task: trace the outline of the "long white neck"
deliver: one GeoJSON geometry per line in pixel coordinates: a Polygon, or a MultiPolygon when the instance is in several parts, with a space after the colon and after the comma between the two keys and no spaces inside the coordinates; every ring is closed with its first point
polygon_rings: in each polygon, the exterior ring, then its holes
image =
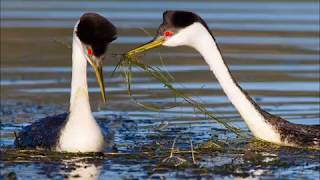
{"type": "Polygon", "coordinates": [[[66,123],[61,133],[59,144],[57,148],[58,151],[77,152],[95,152],[102,151],[104,146],[104,138],[101,130],[99,126],[94,118],[90,107],[88,91],[87,78],[87,61],[84,54],[81,43],[77,36],[74,33],[73,37],[72,58],[72,78],[71,87],[70,108],[70,112],[66,123]]]}
{"type": "Polygon", "coordinates": [[[74,34],[73,38],[72,53],[72,77],[71,86],[70,107],[70,112],[72,112],[76,110],[77,105],[81,104],[86,107],[85,109],[91,112],[89,101],[88,91],[87,78],[87,61],[84,54],[80,40],[74,34]]]}
{"type": "Polygon", "coordinates": [[[201,25],[197,25],[194,29],[195,29],[197,33],[197,37],[192,39],[191,46],[197,50],[203,57],[216,77],[224,91],[229,99],[239,112],[241,116],[245,121],[252,133],[257,137],[261,139],[277,143],[281,141],[278,133],[276,133],[269,123],[267,123],[262,114],[256,109],[254,105],[244,93],[239,86],[233,79],[226,64],[224,62],[221,54],[213,38],[206,28],[201,25]]]}

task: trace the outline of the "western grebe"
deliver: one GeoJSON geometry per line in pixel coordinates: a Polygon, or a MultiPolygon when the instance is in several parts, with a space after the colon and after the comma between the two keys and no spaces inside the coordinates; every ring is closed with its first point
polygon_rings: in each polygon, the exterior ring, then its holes
{"type": "Polygon", "coordinates": [[[255,137],[259,139],[280,145],[316,148],[320,148],[320,125],[304,125],[291,123],[279,117],[269,113],[260,108],[258,104],[249,96],[247,92],[243,90],[232,76],[228,67],[224,61],[219,49],[213,36],[203,19],[194,13],[183,11],[167,11],[163,13],[163,22],[158,29],[157,34],[151,42],[145,44],[128,52],[127,55],[132,55],[161,45],[170,47],[183,46],[188,46],[197,50],[203,57],[220,84],[229,99],[236,108],[246,123],[248,127],[255,137]]]}
{"type": "Polygon", "coordinates": [[[94,13],[85,13],[76,24],[73,31],[72,58],[72,71],[71,92],[69,113],[44,118],[24,128],[18,135],[15,140],[16,147],[21,148],[34,148],[49,149],[54,151],[77,152],[99,152],[103,150],[105,146],[110,143],[110,132],[107,127],[100,123],[98,124],[93,115],[90,107],[87,80],[87,61],[93,68],[100,87],[102,97],[104,102],[106,101],[103,79],[102,62],[106,52],[107,45],[111,42],[116,39],[116,27],[104,17],[94,13]]]}

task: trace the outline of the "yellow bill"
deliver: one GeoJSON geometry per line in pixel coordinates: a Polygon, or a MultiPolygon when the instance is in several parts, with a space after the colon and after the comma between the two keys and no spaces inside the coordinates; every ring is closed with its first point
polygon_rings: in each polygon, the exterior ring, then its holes
{"type": "Polygon", "coordinates": [[[102,66],[97,66],[94,64],[92,64],[92,66],[95,72],[96,78],[98,82],[100,89],[101,94],[104,104],[106,101],[105,89],[104,85],[103,74],[102,66]]]}
{"type": "Polygon", "coordinates": [[[128,52],[127,53],[128,56],[132,56],[132,55],[141,53],[148,50],[156,47],[161,45],[164,41],[164,38],[159,38],[161,39],[157,39],[147,43],[130,51],[128,52]]]}

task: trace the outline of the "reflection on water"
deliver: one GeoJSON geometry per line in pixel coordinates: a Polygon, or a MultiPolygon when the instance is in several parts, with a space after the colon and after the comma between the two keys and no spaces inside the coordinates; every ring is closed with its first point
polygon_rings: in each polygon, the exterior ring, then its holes
{"type": "MultiPolygon", "coordinates": [[[[249,82],[241,83],[241,86],[248,90],[275,91],[307,91],[305,92],[311,91],[311,92],[319,90],[319,87],[313,82],[297,82],[277,83],[271,82],[273,83],[249,82]],[[266,88],[267,85],[270,85],[269,88],[266,88]]],[[[220,89],[219,83],[206,83],[205,87],[202,83],[177,83],[179,84],[172,83],[177,89],[192,90],[198,89],[200,85],[202,86],[201,90],[211,90],[220,89]]],[[[19,90],[23,92],[36,93],[69,93],[70,89],[68,88],[36,88],[28,89],[24,88],[19,90]]],[[[147,85],[149,90],[158,90],[164,88],[162,84],[154,83],[147,83],[134,83],[134,90],[144,90],[147,85]]],[[[43,83],[35,81],[25,81],[21,82],[17,81],[15,82],[11,82],[6,84],[15,85],[41,84],[51,84],[49,83],[43,83]]],[[[112,92],[113,91],[126,91],[125,87],[121,88],[116,88],[108,87],[108,91],[112,92]]],[[[100,88],[89,88],[89,92],[94,92],[96,93],[100,92],[100,88]]],[[[5,85],[6,83],[4,80],[3,84],[5,85]]],[[[47,82],[49,81],[44,81],[47,82]]]]}
{"type": "MultiPolygon", "coordinates": [[[[7,148],[13,146],[14,132],[42,117],[63,112],[68,108],[71,73],[71,41],[72,27],[79,16],[86,11],[98,12],[109,18],[119,29],[119,37],[111,46],[104,64],[105,80],[109,103],[105,105],[100,102],[100,94],[92,69],[88,68],[90,97],[95,115],[99,120],[106,122],[116,119],[112,124],[112,128],[115,132],[115,147],[121,153],[146,151],[155,152],[154,156],[134,157],[130,156],[108,157],[89,161],[76,158],[62,162],[50,159],[46,156],[40,155],[45,159],[21,158],[13,149],[5,154],[15,154],[0,162],[4,174],[15,172],[18,178],[24,179],[37,178],[41,179],[64,178],[128,178],[194,178],[201,177],[230,179],[240,177],[263,178],[286,178],[319,179],[319,153],[294,149],[274,148],[256,152],[244,145],[203,114],[197,112],[180,98],[175,96],[147,74],[136,68],[133,69],[132,89],[136,101],[164,106],[175,107],[157,112],[140,108],[127,94],[127,89],[120,71],[111,77],[111,73],[118,61],[118,55],[152,38],[143,31],[153,34],[161,22],[163,10],[178,8],[197,12],[206,20],[217,40],[233,75],[263,108],[292,122],[307,124],[318,124],[320,115],[319,82],[320,78],[319,59],[319,2],[311,0],[301,1],[292,0],[232,1],[157,1],[69,1],[3,0],[1,4],[1,122],[1,145],[7,148]],[[164,167],[159,163],[167,156],[160,153],[170,149],[172,141],[178,136],[183,136],[177,144],[179,150],[190,150],[189,140],[192,139],[195,146],[202,144],[214,137],[231,142],[230,152],[212,152],[196,155],[197,164],[180,169],[164,167]]],[[[218,117],[234,124],[246,133],[248,129],[221,90],[220,86],[199,54],[190,48],[180,47],[178,48],[160,48],[150,52],[143,57],[144,61],[160,68],[174,76],[173,85],[203,104],[218,117]]],[[[190,153],[180,155],[191,163],[190,153]]]]}
{"type": "Polygon", "coordinates": [[[70,168],[71,166],[71,172],[66,173],[67,179],[73,180],[77,179],[78,180],[95,180],[99,179],[102,167],[101,165],[96,165],[92,163],[88,163],[84,161],[81,160],[81,158],[74,158],[76,159],[68,160],[63,160],[63,164],[64,164],[66,169],[70,168]]]}

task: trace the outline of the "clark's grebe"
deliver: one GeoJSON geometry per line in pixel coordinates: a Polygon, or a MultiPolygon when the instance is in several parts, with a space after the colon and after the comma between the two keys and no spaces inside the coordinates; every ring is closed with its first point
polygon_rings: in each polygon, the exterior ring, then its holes
{"type": "Polygon", "coordinates": [[[99,84],[103,101],[106,101],[103,79],[102,62],[106,52],[107,45],[115,39],[117,34],[115,26],[105,18],[95,13],[85,13],[76,24],[73,31],[72,60],[72,73],[71,92],[69,113],[44,118],[24,128],[18,135],[15,140],[16,147],[21,148],[37,148],[48,149],[56,151],[75,152],[99,152],[103,150],[105,146],[110,144],[111,138],[109,129],[102,124],[97,122],[93,116],[90,106],[88,93],[87,76],[87,61],[93,67],[97,80],[99,84]]]}
{"type": "Polygon", "coordinates": [[[249,96],[247,92],[243,90],[232,76],[228,67],[224,61],[219,49],[213,36],[203,19],[194,13],[183,11],[167,11],[163,13],[163,22],[160,26],[155,37],[152,41],[132,50],[128,52],[129,56],[161,45],[170,47],[183,46],[188,46],[197,50],[202,56],[219,82],[229,99],[238,111],[255,137],[259,139],[274,143],[279,145],[318,148],[320,148],[320,125],[304,125],[291,123],[279,117],[269,113],[260,108],[258,104],[249,96]]]}

